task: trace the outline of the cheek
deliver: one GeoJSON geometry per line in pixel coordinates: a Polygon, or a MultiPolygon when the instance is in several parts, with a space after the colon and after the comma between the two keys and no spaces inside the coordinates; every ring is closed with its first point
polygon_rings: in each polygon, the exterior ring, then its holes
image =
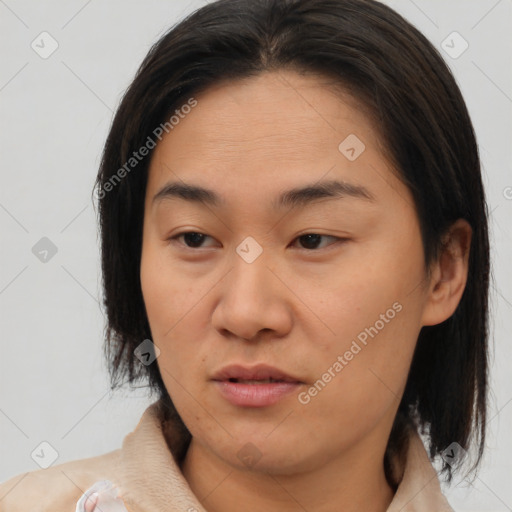
{"type": "Polygon", "coordinates": [[[410,321],[410,327],[405,321],[401,333],[406,337],[410,334],[415,334],[419,311],[423,303],[419,291],[414,292],[423,277],[422,261],[421,254],[414,254],[409,250],[402,258],[400,250],[391,251],[387,245],[375,243],[371,246],[355,248],[334,266],[314,275],[305,272],[287,275],[283,280],[294,283],[294,293],[309,307],[301,307],[295,310],[295,314],[300,318],[300,326],[305,332],[305,339],[315,340],[314,349],[320,354],[332,356],[333,353],[342,353],[350,348],[352,340],[359,339],[363,342],[378,331],[378,338],[390,338],[388,349],[392,349],[393,339],[400,336],[400,332],[394,334],[397,324],[404,321],[406,316],[410,321]]]}
{"type": "MultiPolygon", "coordinates": [[[[314,385],[303,401],[312,400],[303,407],[311,409],[308,416],[318,429],[325,431],[332,427],[350,430],[350,425],[357,425],[364,431],[397,406],[405,384],[420,328],[423,297],[419,284],[423,277],[422,245],[418,238],[417,244],[395,245],[395,252],[390,249],[393,244],[377,244],[346,259],[343,269],[331,273],[330,278],[319,283],[316,293],[310,293],[308,297],[326,328],[316,321],[316,338],[313,328],[306,338],[316,341],[311,347],[310,361],[314,385]]],[[[302,282],[302,293],[306,293],[308,279],[302,282]]]]}
{"type": "Polygon", "coordinates": [[[197,301],[198,287],[193,287],[190,279],[185,278],[183,272],[178,271],[169,259],[165,248],[149,241],[143,247],[141,262],[141,271],[140,275],[142,291],[147,314],[153,336],[161,342],[171,335],[182,320],[197,301]]]}
{"type": "Polygon", "coordinates": [[[339,446],[348,446],[362,438],[382,421],[392,421],[399,403],[406,381],[418,333],[414,323],[399,315],[407,315],[405,307],[378,332],[370,329],[361,331],[367,340],[363,343],[356,337],[349,337],[338,342],[330,354],[313,359],[315,368],[311,385],[303,396],[298,415],[305,419],[308,428],[330,439],[339,446]]]}
{"type": "Polygon", "coordinates": [[[162,378],[169,393],[173,398],[179,400],[185,389],[190,389],[195,386],[194,378],[202,369],[204,363],[194,340],[206,339],[207,324],[209,315],[204,309],[205,300],[201,300],[212,286],[209,279],[193,279],[184,272],[177,270],[163,247],[149,243],[143,247],[141,262],[141,285],[147,315],[154,343],[160,351],[157,361],[162,378]]]}

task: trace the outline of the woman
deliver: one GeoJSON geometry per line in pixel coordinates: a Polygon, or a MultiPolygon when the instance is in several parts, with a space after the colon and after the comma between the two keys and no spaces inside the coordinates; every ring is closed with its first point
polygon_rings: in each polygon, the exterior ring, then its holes
{"type": "Polygon", "coordinates": [[[169,31],[151,49],[122,100],[107,140],[95,190],[99,202],[105,306],[108,318],[106,346],[113,384],[146,378],[159,395],[119,450],[16,477],[0,486],[4,511],[29,510],[230,511],[242,508],[247,511],[413,511],[451,510],[430,460],[439,459],[448,482],[474,446],[474,471],[483,453],[486,417],[489,253],[486,206],[474,133],[463,98],[447,66],[426,38],[390,8],[371,0],[219,0],[201,8],[169,31]]]}

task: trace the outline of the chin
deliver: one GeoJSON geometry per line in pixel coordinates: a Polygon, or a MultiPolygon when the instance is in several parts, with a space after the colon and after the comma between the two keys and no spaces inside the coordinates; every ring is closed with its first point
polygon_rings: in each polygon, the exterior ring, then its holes
{"type": "Polygon", "coordinates": [[[210,449],[228,465],[242,471],[285,476],[310,471],[317,467],[321,467],[332,455],[332,450],[329,446],[324,449],[304,443],[305,435],[298,435],[298,431],[289,436],[284,430],[281,435],[271,439],[264,434],[249,436],[235,436],[220,444],[216,443],[210,444],[210,449]]]}

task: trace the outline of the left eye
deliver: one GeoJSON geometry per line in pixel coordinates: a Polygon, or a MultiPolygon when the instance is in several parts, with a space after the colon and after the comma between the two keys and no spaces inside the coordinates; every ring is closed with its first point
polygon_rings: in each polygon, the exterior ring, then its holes
{"type": "Polygon", "coordinates": [[[332,236],[313,233],[307,233],[294,239],[299,241],[304,245],[306,250],[312,250],[317,249],[322,237],[323,238],[329,238],[335,241],[338,240],[343,240],[339,238],[332,236]]]}
{"type": "MultiPolygon", "coordinates": [[[[313,233],[308,233],[297,237],[294,241],[299,241],[304,246],[300,248],[308,251],[318,249],[322,238],[327,239],[332,239],[334,242],[338,240],[343,241],[344,239],[332,236],[313,233]]],[[[177,240],[182,238],[187,248],[200,248],[206,238],[212,238],[205,234],[197,232],[184,232],[174,236],[169,240],[177,240]]]]}

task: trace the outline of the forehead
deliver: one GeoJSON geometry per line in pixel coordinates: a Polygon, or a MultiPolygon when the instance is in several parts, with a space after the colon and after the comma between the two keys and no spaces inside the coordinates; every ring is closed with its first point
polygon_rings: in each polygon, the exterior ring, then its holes
{"type": "Polygon", "coordinates": [[[385,181],[393,180],[393,171],[380,150],[381,146],[376,129],[349,94],[344,94],[320,77],[280,71],[258,75],[247,79],[217,84],[195,97],[197,104],[189,113],[181,115],[179,121],[157,146],[153,153],[149,172],[147,192],[152,198],[166,182],[183,180],[221,191],[225,197],[248,193],[272,200],[277,189],[289,189],[295,186],[323,179],[336,180],[356,185],[383,186],[382,177],[385,181]],[[352,147],[344,147],[344,140],[352,147]]]}
{"type": "Polygon", "coordinates": [[[312,75],[301,75],[288,71],[265,72],[257,76],[234,81],[225,81],[208,89],[197,97],[197,106],[176,125],[170,133],[178,136],[180,140],[189,136],[194,137],[187,142],[205,150],[219,151],[227,157],[233,156],[232,151],[250,150],[254,152],[278,149],[289,157],[301,158],[314,148],[321,148],[326,151],[336,152],[339,141],[347,135],[357,131],[359,136],[373,143],[377,132],[351,96],[336,89],[328,80],[312,75]]]}

